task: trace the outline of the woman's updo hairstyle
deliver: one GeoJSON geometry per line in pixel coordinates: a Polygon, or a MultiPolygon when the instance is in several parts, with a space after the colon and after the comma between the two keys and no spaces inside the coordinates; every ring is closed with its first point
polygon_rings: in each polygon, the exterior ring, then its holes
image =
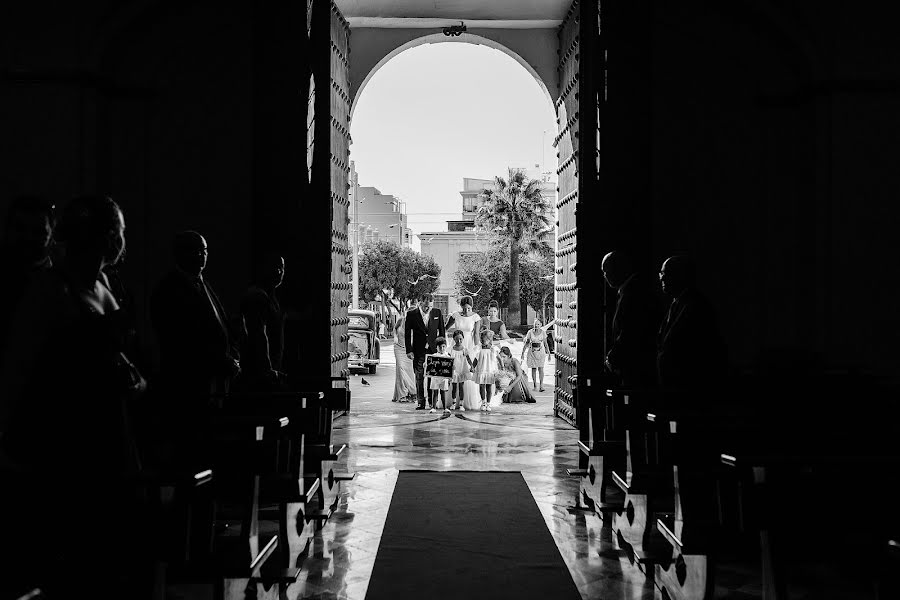
{"type": "Polygon", "coordinates": [[[117,203],[109,197],[89,195],[74,198],[66,206],[55,232],[55,237],[65,245],[66,255],[100,255],[110,263],[114,262],[124,250],[124,240],[118,229],[121,210],[117,203]]]}
{"type": "Polygon", "coordinates": [[[489,301],[488,308],[497,308],[499,312],[499,305],[498,301],[494,300],[490,300],[492,301],[489,301]]]}
{"type": "Polygon", "coordinates": [[[469,296],[462,296],[464,297],[460,298],[459,303],[460,307],[463,308],[467,305],[471,307],[472,305],[473,307],[473,301],[471,297],[469,296]]]}

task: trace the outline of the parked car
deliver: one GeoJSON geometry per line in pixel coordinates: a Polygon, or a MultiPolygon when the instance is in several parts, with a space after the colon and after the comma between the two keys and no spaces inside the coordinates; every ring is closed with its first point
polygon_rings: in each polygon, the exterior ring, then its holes
{"type": "Polygon", "coordinates": [[[350,354],[348,362],[350,368],[362,369],[367,370],[369,374],[374,374],[380,361],[380,342],[378,338],[375,313],[368,310],[349,310],[348,315],[349,320],[348,327],[348,350],[350,354]]]}

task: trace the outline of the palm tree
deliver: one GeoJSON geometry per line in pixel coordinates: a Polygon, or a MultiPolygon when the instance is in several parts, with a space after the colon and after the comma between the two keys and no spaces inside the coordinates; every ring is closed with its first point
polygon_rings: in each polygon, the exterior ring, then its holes
{"type": "Polygon", "coordinates": [[[541,181],[527,178],[523,170],[509,169],[508,179],[497,176],[494,181],[494,189],[485,188],[482,194],[484,200],[476,215],[477,228],[496,234],[497,243],[510,246],[510,275],[508,301],[507,326],[511,327],[525,324],[521,319],[520,282],[519,257],[522,251],[546,251],[548,245],[542,240],[551,229],[551,206],[541,193],[541,181]]]}

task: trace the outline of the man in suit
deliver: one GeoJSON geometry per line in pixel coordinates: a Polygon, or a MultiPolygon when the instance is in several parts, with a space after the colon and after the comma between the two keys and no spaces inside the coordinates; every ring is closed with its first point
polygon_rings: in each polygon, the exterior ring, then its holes
{"type": "Polygon", "coordinates": [[[726,367],[726,349],[718,329],[713,307],[703,294],[697,289],[694,264],[688,256],[672,256],[665,260],[659,274],[662,290],[672,300],[658,333],[657,366],[660,385],[669,390],[684,390],[692,386],[709,390],[715,381],[723,375],[726,367]]]}
{"type": "Polygon", "coordinates": [[[629,255],[621,251],[612,251],[604,257],[601,266],[605,279],[609,286],[617,290],[617,300],[612,325],[612,338],[605,360],[608,369],[620,377],[623,386],[634,388],[650,388],[655,386],[657,377],[656,360],[656,338],[660,322],[661,313],[658,301],[647,278],[638,272],[629,255]]]}
{"type": "Polygon", "coordinates": [[[415,374],[418,399],[417,411],[426,408],[425,402],[426,394],[424,376],[424,364],[426,354],[435,352],[435,338],[445,336],[445,325],[441,311],[432,307],[432,294],[422,294],[417,307],[407,312],[405,323],[405,343],[408,351],[407,355],[413,362],[415,374]]]}
{"type": "Polygon", "coordinates": [[[161,366],[161,375],[165,389],[190,400],[192,406],[182,406],[182,410],[200,409],[211,393],[226,391],[229,381],[239,373],[240,367],[228,327],[228,316],[215,292],[202,275],[206,265],[208,253],[206,240],[196,231],[184,231],[176,235],[174,247],[175,268],[160,281],[151,296],[151,321],[159,343],[161,366]]]}

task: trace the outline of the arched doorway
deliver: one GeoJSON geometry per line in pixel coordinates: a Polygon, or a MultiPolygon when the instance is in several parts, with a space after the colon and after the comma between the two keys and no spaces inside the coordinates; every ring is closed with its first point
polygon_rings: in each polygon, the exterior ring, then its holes
{"type": "MultiPolygon", "coordinates": [[[[552,21],[531,29],[506,21],[479,21],[492,29],[486,33],[474,28],[468,33],[492,40],[540,74],[556,112],[559,130],[554,140],[557,148],[559,187],[556,263],[557,356],[555,414],[572,423],[581,423],[576,397],[580,384],[576,356],[580,338],[603,356],[604,319],[578,320],[578,309],[585,302],[602,302],[606,292],[601,278],[576,279],[577,258],[583,255],[585,265],[604,249],[631,238],[627,227],[617,229],[617,218],[601,219],[601,204],[579,200],[595,198],[598,186],[599,150],[598,120],[606,96],[600,92],[604,66],[603,52],[596,52],[600,41],[598,5],[594,3],[548,3],[554,12],[552,21]],[[576,244],[577,222],[591,223],[592,235],[576,244]]],[[[348,273],[344,267],[348,253],[348,222],[349,126],[353,102],[359,89],[351,74],[357,55],[371,62],[358,79],[360,87],[382,60],[405,46],[421,44],[443,34],[426,34],[393,24],[371,28],[367,16],[352,27],[333,0],[329,4],[310,2],[311,81],[308,146],[311,157],[311,193],[316,197],[330,196],[331,246],[331,347],[332,375],[346,370],[346,308],[348,273]],[[358,50],[367,37],[377,41],[380,52],[358,50]]],[[[517,13],[522,8],[505,2],[501,8],[517,13]]],[[[363,8],[349,2],[346,7],[363,8]]],[[[384,25],[379,16],[373,20],[384,25]]],[[[495,10],[493,5],[482,10],[495,10]]],[[[410,10],[417,8],[403,3],[410,10]]]]}
{"type": "MultiPolygon", "coordinates": [[[[431,33],[403,42],[401,38],[385,46],[380,44],[368,43],[365,39],[361,41],[358,50],[364,57],[363,65],[354,70],[351,65],[351,92],[353,99],[351,110],[351,119],[357,103],[365,87],[378,70],[392,59],[407,50],[427,44],[446,43],[460,43],[482,45],[505,53],[525,69],[537,82],[552,110],[553,102],[550,90],[555,90],[557,83],[555,68],[551,71],[549,57],[545,57],[543,61],[538,61],[538,56],[532,57],[537,66],[507,45],[493,38],[482,35],[467,33],[452,37],[439,33],[431,33]],[[353,81],[353,76],[358,77],[362,74],[360,82],[353,81]],[[369,65],[377,59],[373,67],[369,65]]],[[[414,29],[411,35],[416,35],[419,31],[414,29]]]]}
{"type": "MultiPolygon", "coordinates": [[[[359,88],[351,130],[353,140],[350,156],[359,180],[358,203],[352,200],[351,245],[371,237],[359,230],[380,229],[381,243],[365,246],[363,299],[376,313],[386,309],[375,295],[373,268],[397,287],[392,298],[401,312],[413,298],[405,277],[377,267],[385,262],[372,258],[396,251],[398,236],[383,227],[389,219],[406,221],[414,232],[409,248],[417,250],[421,239],[421,256],[441,268],[439,279],[418,285],[433,285],[435,305],[447,319],[465,295],[474,298],[474,312],[487,318],[489,301],[497,300],[506,312],[510,263],[508,238],[476,226],[476,214],[484,187],[492,187],[494,175],[509,179],[508,168],[522,169],[536,183],[548,213],[541,244],[531,252],[517,253],[522,292],[523,327],[516,316],[516,339],[506,342],[517,361],[522,354],[522,334],[535,319],[553,312],[553,250],[556,194],[554,137],[556,126],[548,91],[530,66],[526,68],[506,49],[495,49],[496,43],[442,43],[447,37],[430,35],[405,44],[381,60],[359,88]],[[384,205],[396,197],[405,199],[403,214],[384,205]],[[507,255],[491,251],[494,243],[502,243],[507,255]],[[487,260],[492,277],[481,277],[487,260]]],[[[376,377],[365,377],[370,386],[360,387],[357,378],[350,379],[362,402],[360,410],[393,411],[409,408],[384,401],[393,392],[393,346],[391,338],[382,342],[382,358],[389,366],[376,377]],[[390,391],[380,390],[390,377],[390,391]]],[[[536,403],[497,407],[503,413],[547,414],[553,410],[553,358],[534,373],[536,403]]],[[[530,369],[526,368],[527,389],[532,390],[530,369]]],[[[516,398],[525,395],[519,384],[515,384],[516,398]]],[[[404,353],[398,353],[397,362],[405,363],[404,353]]]]}

